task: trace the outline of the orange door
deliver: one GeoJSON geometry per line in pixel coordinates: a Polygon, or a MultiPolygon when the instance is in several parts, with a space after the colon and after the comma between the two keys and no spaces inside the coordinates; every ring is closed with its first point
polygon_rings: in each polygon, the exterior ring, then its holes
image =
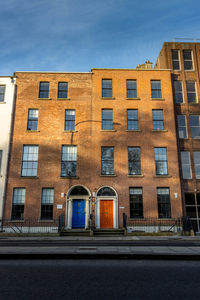
{"type": "Polygon", "coordinates": [[[103,228],[113,228],[113,201],[111,200],[101,200],[100,203],[100,227],[103,228]]]}

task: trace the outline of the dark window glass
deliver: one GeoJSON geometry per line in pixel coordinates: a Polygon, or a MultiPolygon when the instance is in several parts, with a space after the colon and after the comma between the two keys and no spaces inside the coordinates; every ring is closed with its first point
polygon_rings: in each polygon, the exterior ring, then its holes
{"type": "Polygon", "coordinates": [[[105,97],[112,98],[112,80],[110,79],[103,79],[102,82],[102,97],[105,97]]]}
{"type": "Polygon", "coordinates": [[[102,147],[101,150],[101,174],[104,175],[114,175],[114,147],[102,147]]]}
{"type": "Polygon", "coordinates": [[[102,130],[112,130],[113,128],[113,113],[112,109],[103,109],[102,112],[102,130]]]}
{"type": "Polygon", "coordinates": [[[151,80],[151,97],[154,98],[162,98],[161,89],[161,84],[160,80],[151,80]]]}
{"type": "Polygon", "coordinates": [[[153,130],[164,130],[163,114],[163,111],[161,110],[152,110],[153,124],[153,130]]]}
{"type": "Polygon", "coordinates": [[[141,159],[140,148],[138,147],[128,147],[128,165],[129,175],[140,175],[141,173],[141,159]]]}
{"type": "Polygon", "coordinates": [[[177,116],[178,122],[178,126],[179,138],[182,139],[187,138],[187,131],[186,116],[184,115],[179,115],[177,116]]]}
{"type": "Polygon", "coordinates": [[[43,219],[48,220],[53,219],[53,212],[54,194],[54,189],[52,188],[43,188],[42,191],[41,209],[41,219],[43,219]]]}
{"type": "Polygon", "coordinates": [[[200,139],[200,115],[190,115],[190,127],[191,135],[193,139],[200,139]]]}
{"type": "Polygon", "coordinates": [[[187,70],[192,70],[193,68],[192,55],[192,51],[190,50],[183,50],[183,55],[184,65],[184,69],[187,70]]]}
{"type": "Polygon", "coordinates": [[[138,110],[128,109],[127,112],[127,126],[128,130],[138,130],[138,110]]]}
{"type": "Polygon", "coordinates": [[[34,145],[30,145],[32,146],[24,146],[23,149],[22,165],[21,176],[37,176],[38,158],[38,146],[34,145]]]}
{"type": "Polygon", "coordinates": [[[23,220],[24,218],[24,210],[25,196],[26,192],[25,188],[14,188],[13,191],[12,208],[12,212],[11,219],[14,220],[23,220]]]}
{"type": "Polygon", "coordinates": [[[5,94],[5,85],[0,85],[0,102],[4,102],[5,94]]]}
{"type": "Polygon", "coordinates": [[[70,196],[74,195],[74,196],[78,195],[76,196],[80,195],[84,196],[85,195],[89,195],[88,191],[83,187],[81,186],[77,186],[75,187],[74,187],[70,193],[70,196]]]}
{"type": "Polygon", "coordinates": [[[67,110],[69,109],[65,110],[65,130],[70,131],[74,131],[75,129],[75,110],[67,110]]]}
{"type": "Polygon", "coordinates": [[[167,156],[167,152],[166,148],[154,148],[155,157],[156,171],[156,175],[167,175],[168,173],[168,169],[167,156]]]}
{"type": "Polygon", "coordinates": [[[157,192],[158,210],[158,217],[161,218],[171,218],[171,212],[170,197],[169,188],[157,188],[157,192]]]}
{"type": "Polygon", "coordinates": [[[40,98],[49,98],[49,82],[40,82],[39,99],[40,98]]]}
{"type": "Polygon", "coordinates": [[[116,196],[116,194],[114,190],[109,187],[104,187],[102,188],[98,191],[97,196],[116,196]]]}
{"type": "Polygon", "coordinates": [[[186,81],[187,97],[189,105],[191,103],[196,103],[196,93],[195,82],[193,81],[186,81]]]}
{"type": "Polygon", "coordinates": [[[77,162],[77,146],[62,146],[62,152],[61,169],[61,176],[64,177],[74,177],[76,176],[77,162]]]}
{"type": "Polygon", "coordinates": [[[177,50],[172,50],[172,60],[173,70],[180,70],[179,55],[179,51],[177,50]]]}
{"type": "Polygon", "coordinates": [[[181,152],[181,159],[182,169],[182,173],[183,179],[190,179],[192,178],[191,169],[190,156],[190,152],[189,152],[183,151],[185,152],[181,152]]]}
{"type": "Polygon", "coordinates": [[[195,197],[194,193],[185,193],[185,204],[188,205],[195,205],[195,197]]]}
{"type": "Polygon", "coordinates": [[[193,153],[194,159],[194,163],[195,171],[196,179],[200,179],[200,152],[198,151],[194,152],[193,153]]]}
{"type": "Polygon", "coordinates": [[[143,201],[142,192],[142,188],[131,188],[129,189],[130,205],[130,218],[143,218],[143,201]]]}
{"type": "Polygon", "coordinates": [[[137,98],[137,91],[136,80],[127,80],[127,98],[137,98]]]}
{"type": "Polygon", "coordinates": [[[174,91],[176,103],[179,104],[184,102],[183,99],[182,85],[182,81],[178,81],[176,80],[173,82],[174,86],[174,91]]]}
{"type": "Polygon", "coordinates": [[[27,130],[37,130],[38,128],[38,110],[36,109],[29,109],[28,114],[28,119],[27,130]]]}
{"type": "Polygon", "coordinates": [[[196,210],[196,206],[186,206],[186,215],[190,217],[191,218],[197,218],[196,210]]]}
{"type": "Polygon", "coordinates": [[[66,82],[59,82],[58,85],[58,98],[68,98],[68,83],[66,82]]]}

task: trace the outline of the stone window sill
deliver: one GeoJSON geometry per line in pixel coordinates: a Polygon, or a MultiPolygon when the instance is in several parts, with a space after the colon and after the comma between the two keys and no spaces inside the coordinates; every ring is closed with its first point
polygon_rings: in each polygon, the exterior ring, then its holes
{"type": "Polygon", "coordinates": [[[142,130],[126,130],[126,132],[142,132],[142,130]]]}
{"type": "Polygon", "coordinates": [[[75,176],[72,177],[68,176],[61,176],[58,178],[63,179],[79,179],[79,177],[75,176]]]}
{"type": "Polygon", "coordinates": [[[72,99],[70,98],[58,98],[55,100],[62,101],[66,101],[64,100],[68,101],[72,99]]]}
{"type": "Polygon", "coordinates": [[[143,178],[145,176],[141,174],[139,175],[127,175],[128,177],[133,178],[138,178],[136,177],[140,178],[143,178]]]}
{"type": "Polygon", "coordinates": [[[64,130],[63,133],[75,133],[79,131],[76,130],[64,130]]]}
{"type": "Polygon", "coordinates": [[[141,100],[141,98],[137,97],[135,98],[126,98],[126,100],[141,100]]]}
{"type": "Polygon", "coordinates": [[[20,223],[18,222],[22,223],[25,221],[23,220],[11,220],[13,219],[9,220],[9,222],[16,223],[20,223]]]}
{"type": "Polygon", "coordinates": [[[165,99],[163,98],[151,98],[152,101],[165,101],[165,99]]]}
{"type": "Polygon", "coordinates": [[[102,97],[103,100],[115,100],[115,97],[102,97]]]}
{"type": "Polygon", "coordinates": [[[52,100],[52,98],[39,98],[38,96],[38,100],[52,100]]]}
{"type": "Polygon", "coordinates": [[[171,178],[173,176],[169,175],[155,175],[154,178],[171,178]]]}
{"type": "Polygon", "coordinates": [[[101,132],[116,132],[118,130],[113,130],[115,129],[111,130],[101,130],[101,132]]]}
{"type": "Polygon", "coordinates": [[[152,132],[168,132],[168,130],[152,130],[152,132]]]}
{"type": "Polygon", "coordinates": [[[32,133],[41,132],[39,130],[26,130],[26,132],[32,133]]]}
{"type": "Polygon", "coordinates": [[[101,173],[100,177],[115,177],[118,176],[114,174],[112,175],[102,175],[101,173]]]}
{"type": "Polygon", "coordinates": [[[6,104],[6,102],[4,101],[0,101],[0,104],[6,104]]]}
{"type": "Polygon", "coordinates": [[[20,178],[27,179],[38,179],[40,177],[36,176],[20,176],[20,178]]]}

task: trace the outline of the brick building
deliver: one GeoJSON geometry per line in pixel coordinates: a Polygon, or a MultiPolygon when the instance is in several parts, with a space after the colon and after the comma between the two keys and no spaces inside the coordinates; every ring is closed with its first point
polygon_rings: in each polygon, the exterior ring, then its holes
{"type": "Polygon", "coordinates": [[[199,84],[200,80],[200,43],[168,42],[164,43],[155,65],[156,69],[172,69],[172,81],[177,130],[179,157],[181,176],[181,184],[183,199],[184,214],[192,218],[195,231],[199,231],[200,209],[200,129],[200,108],[199,104],[200,94],[199,84]]]}
{"type": "Polygon", "coordinates": [[[182,205],[173,99],[170,70],[155,70],[150,68],[148,63],[148,68],[126,69],[93,69],[88,73],[15,72],[17,86],[16,107],[10,163],[8,178],[7,199],[5,205],[4,218],[13,220],[13,222],[30,218],[47,221],[57,218],[63,212],[65,216],[65,227],[70,228],[88,228],[91,213],[95,228],[119,228],[123,227],[122,218],[124,212],[127,216],[127,221],[130,226],[132,221],[153,218],[157,220],[180,218],[182,214],[182,205]]]}

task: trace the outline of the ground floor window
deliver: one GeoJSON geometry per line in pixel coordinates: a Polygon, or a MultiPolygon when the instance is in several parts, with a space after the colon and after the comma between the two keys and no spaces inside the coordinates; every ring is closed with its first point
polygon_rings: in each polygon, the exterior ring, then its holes
{"type": "Polygon", "coordinates": [[[14,188],[13,192],[12,207],[12,212],[11,219],[14,220],[23,220],[24,218],[24,211],[25,195],[26,191],[25,188],[14,188]]]}
{"type": "Polygon", "coordinates": [[[41,219],[48,220],[53,219],[53,212],[54,194],[54,189],[52,188],[43,188],[42,191],[41,212],[41,219]]]}
{"type": "Polygon", "coordinates": [[[136,188],[130,187],[132,188],[129,188],[130,207],[130,218],[143,218],[143,203],[142,188],[140,187],[134,187],[136,188]]]}
{"type": "Polygon", "coordinates": [[[199,231],[200,226],[199,222],[200,210],[200,193],[185,193],[185,201],[186,215],[191,219],[194,231],[199,231]]]}
{"type": "Polygon", "coordinates": [[[158,217],[161,218],[171,218],[171,212],[170,197],[170,193],[169,188],[163,187],[159,187],[158,189],[157,187],[157,192],[158,210],[158,217]]]}

